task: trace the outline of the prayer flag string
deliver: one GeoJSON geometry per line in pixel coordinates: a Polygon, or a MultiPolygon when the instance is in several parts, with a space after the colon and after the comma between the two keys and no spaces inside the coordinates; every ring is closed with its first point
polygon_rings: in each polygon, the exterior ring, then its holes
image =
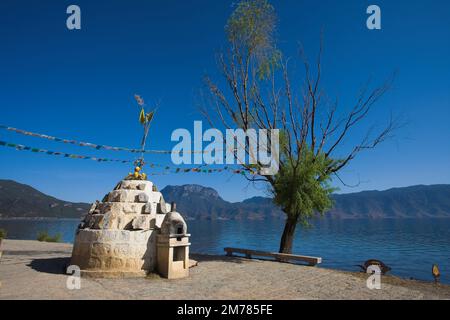
{"type": "Polygon", "coordinates": [[[101,162],[112,162],[129,163],[133,163],[133,161],[129,160],[112,159],[87,156],[82,155],[72,154],[61,152],[57,152],[49,150],[31,147],[19,144],[11,143],[4,141],[0,141],[0,146],[15,148],[16,150],[23,151],[29,151],[37,153],[43,153],[49,155],[60,156],[73,159],[87,159],[96,161],[101,162]]]}
{"type": "MultiPolygon", "coordinates": [[[[207,168],[205,164],[197,167],[186,168],[176,167],[152,163],[146,163],[151,168],[158,168],[164,172],[158,173],[152,173],[149,175],[167,174],[190,173],[188,172],[199,173],[216,173],[227,172],[244,175],[248,173],[252,175],[258,174],[255,170],[249,169],[235,169],[230,166],[226,166],[219,168],[207,168]]],[[[91,160],[99,162],[133,163],[135,161],[129,160],[113,159],[73,154],[42,149],[4,141],[0,141],[0,146],[13,148],[20,151],[29,151],[35,153],[39,153],[73,159],[82,159],[91,160]]]]}
{"type": "MultiPolygon", "coordinates": [[[[170,154],[175,153],[175,151],[169,150],[148,150],[134,149],[122,147],[117,147],[105,145],[96,144],[88,142],[84,142],[70,139],[65,139],[43,134],[32,132],[3,125],[0,124],[0,129],[2,129],[17,133],[22,135],[36,137],[62,143],[76,145],[80,146],[93,148],[99,150],[101,149],[113,151],[125,151],[133,153],[142,153],[165,154],[170,154]]],[[[208,151],[177,151],[180,153],[184,152],[187,153],[205,153],[208,151]]]]}

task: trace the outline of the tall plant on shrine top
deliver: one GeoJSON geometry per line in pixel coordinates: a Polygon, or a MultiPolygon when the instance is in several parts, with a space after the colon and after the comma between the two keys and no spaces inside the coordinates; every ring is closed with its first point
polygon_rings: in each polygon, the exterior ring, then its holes
{"type": "Polygon", "coordinates": [[[139,116],[139,121],[143,128],[143,134],[140,147],[141,153],[140,157],[134,162],[135,166],[134,173],[130,173],[128,178],[132,179],[136,179],[145,180],[146,178],[146,174],[141,172],[142,168],[145,164],[145,157],[144,159],[146,142],[148,135],[149,129],[155,113],[155,109],[151,111],[147,112],[145,109],[146,105],[142,97],[136,94],[134,97],[137,103],[141,109],[139,116]]]}

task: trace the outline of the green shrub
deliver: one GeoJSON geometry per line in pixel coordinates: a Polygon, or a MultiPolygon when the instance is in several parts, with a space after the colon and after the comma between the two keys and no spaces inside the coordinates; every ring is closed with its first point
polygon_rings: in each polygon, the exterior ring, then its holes
{"type": "Polygon", "coordinates": [[[44,232],[40,232],[37,237],[37,240],[43,242],[60,242],[62,237],[61,236],[59,233],[53,236],[53,237],[49,235],[47,231],[42,231],[44,232]]]}
{"type": "Polygon", "coordinates": [[[0,239],[5,239],[7,235],[7,234],[6,230],[2,229],[0,229],[0,239]]]}

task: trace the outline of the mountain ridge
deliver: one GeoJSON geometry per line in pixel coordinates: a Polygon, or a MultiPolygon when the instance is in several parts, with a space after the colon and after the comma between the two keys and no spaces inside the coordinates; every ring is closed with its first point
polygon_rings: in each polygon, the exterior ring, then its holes
{"type": "Polygon", "coordinates": [[[7,217],[36,218],[34,217],[63,218],[78,218],[88,210],[90,205],[86,203],[75,203],[61,200],[43,193],[28,185],[17,182],[13,180],[0,180],[0,218],[7,217]]]}
{"type": "MultiPolygon", "coordinates": [[[[450,218],[450,185],[444,184],[420,185],[405,187],[396,187],[385,190],[370,190],[353,193],[331,195],[335,206],[323,216],[328,219],[354,219],[369,218],[373,219],[392,218],[400,219],[407,218],[450,218]]],[[[249,220],[284,219],[285,215],[279,208],[275,206],[270,198],[259,196],[252,197],[239,202],[230,202],[223,199],[215,189],[195,184],[187,184],[178,186],[169,185],[161,190],[166,202],[176,202],[179,209],[188,220],[249,220]]],[[[74,203],[57,199],[41,192],[28,185],[19,183],[12,180],[0,180],[0,218],[35,218],[39,217],[58,218],[79,218],[89,209],[90,203],[74,203]]]]}

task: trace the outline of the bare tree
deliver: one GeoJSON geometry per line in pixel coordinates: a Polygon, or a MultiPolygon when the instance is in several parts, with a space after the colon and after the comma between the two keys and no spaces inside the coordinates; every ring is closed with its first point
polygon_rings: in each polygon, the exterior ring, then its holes
{"type": "MultiPolygon", "coordinates": [[[[291,253],[295,230],[298,223],[306,223],[318,212],[323,213],[331,207],[332,203],[329,196],[335,189],[330,186],[331,179],[336,178],[342,181],[338,174],[345,167],[363,150],[373,149],[390,137],[398,124],[390,117],[386,125],[378,131],[373,127],[362,134],[359,142],[349,150],[345,150],[341,147],[351,133],[362,133],[358,127],[369,115],[374,106],[391,86],[393,78],[379,86],[371,89],[368,84],[359,92],[355,104],[349,108],[341,107],[337,100],[330,102],[322,87],[322,40],[316,62],[311,67],[302,49],[300,53],[305,72],[303,83],[294,88],[290,79],[288,60],[283,59],[281,53],[276,49],[274,37],[276,22],[275,9],[265,0],[245,0],[240,2],[228,21],[226,28],[228,39],[228,48],[218,55],[218,64],[224,80],[215,81],[208,76],[204,79],[211,99],[201,111],[212,126],[222,125],[228,128],[280,130],[280,149],[279,172],[275,175],[262,175],[246,174],[245,177],[252,182],[262,181],[267,183],[275,201],[286,214],[286,224],[281,238],[279,251],[283,253],[291,253]]],[[[243,163],[243,169],[249,172],[255,167],[243,163]]]]}

